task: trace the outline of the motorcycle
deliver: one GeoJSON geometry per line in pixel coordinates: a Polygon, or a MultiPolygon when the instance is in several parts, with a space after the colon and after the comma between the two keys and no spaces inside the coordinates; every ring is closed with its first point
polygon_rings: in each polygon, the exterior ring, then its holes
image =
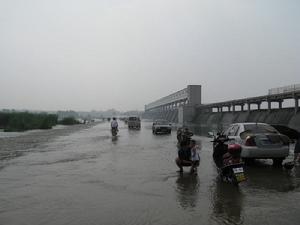
{"type": "Polygon", "coordinates": [[[227,142],[231,140],[227,137],[218,133],[217,136],[214,136],[213,145],[213,158],[216,165],[218,169],[218,171],[223,181],[231,183],[235,185],[237,185],[242,182],[246,181],[246,178],[244,172],[244,164],[241,159],[241,146],[238,144],[227,144],[227,142]]]}
{"type": "Polygon", "coordinates": [[[114,128],[114,126],[111,130],[112,136],[117,136],[118,130],[118,128],[114,128]]]}

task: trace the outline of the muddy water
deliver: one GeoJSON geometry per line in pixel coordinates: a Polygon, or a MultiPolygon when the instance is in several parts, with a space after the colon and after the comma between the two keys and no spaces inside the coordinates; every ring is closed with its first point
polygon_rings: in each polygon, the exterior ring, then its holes
{"type": "Polygon", "coordinates": [[[218,178],[211,156],[211,146],[210,139],[203,137],[194,137],[202,142],[201,162],[198,176],[189,176],[187,168],[183,175],[176,173],[177,169],[173,161],[176,156],[176,136],[174,131],[172,135],[152,135],[150,124],[144,122],[140,131],[130,131],[120,122],[121,127],[118,137],[112,140],[108,123],[87,127],[62,128],[50,131],[39,131],[12,137],[4,137],[0,138],[1,167],[0,172],[0,224],[10,225],[61,224],[106,224],[117,225],[130,224],[134,225],[147,224],[258,224],[298,224],[300,220],[299,206],[300,198],[300,168],[296,168],[289,172],[282,169],[272,168],[268,162],[259,162],[246,169],[249,180],[239,188],[221,182],[218,178]]]}

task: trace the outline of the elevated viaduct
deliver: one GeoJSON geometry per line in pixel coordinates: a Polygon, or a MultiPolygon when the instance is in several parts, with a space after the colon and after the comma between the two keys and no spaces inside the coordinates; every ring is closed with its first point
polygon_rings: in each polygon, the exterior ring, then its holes
{"type": "Polygon", "coordinates": [[[208,130],[215,129],[224,129],[228,124],[236,122],[266,122],[272,124],[285,125],[300,131],[300,114],[299,109],[300,89],[300,85],[294,85],[278,88],[270,89],[268,94],[260,96],[233,100],[207,104],[201,104],[201,85],[189,85],[188,87],[175,93],[160,99],[145,106],[145,114],[147,118],[157,119],[162,118],[181,125],[192,127],[200,133],[204,133],[208,130]],[[283,103],[287,100],[289,100],[288,105],[285,107],[283,103]]]}
{"type": "Polygon", "coordinates": [[[165,119],[171,122],[178,123],[184,123],[184,117],[187,117],[187,113],[188,115],[193,116],[195,112],[196,107],[201,105],[201,85],[189,85],[183,89],[169,95],[165,97],[159,99],[146,105],[145,106],[145,112],[144,117],[151,119],[165,119]]]}

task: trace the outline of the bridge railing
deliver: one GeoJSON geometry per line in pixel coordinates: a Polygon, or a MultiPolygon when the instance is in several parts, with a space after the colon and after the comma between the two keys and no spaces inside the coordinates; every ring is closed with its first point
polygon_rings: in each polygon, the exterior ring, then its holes
{"type": "Polygon", "coordinates": [[[269,89],[268,93],[269,95],[282,94],[287,93],[300,91],[300,84],[294,84],[296,85],[291,85],[282,87],[269,89]]]}

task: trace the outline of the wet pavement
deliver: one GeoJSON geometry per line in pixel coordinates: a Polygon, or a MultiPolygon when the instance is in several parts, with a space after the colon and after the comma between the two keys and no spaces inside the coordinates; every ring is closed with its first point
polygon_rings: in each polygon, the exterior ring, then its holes
{"type": "Polygon", "coordinates": [[[177,155],[175,131],[170,135],[153,135],[150,123],[142,122],[142,130],[128,130],[124,123],[120,122],[121,127],[117,138],[111,138],[109,123],[98,124],[94,126],[86,125],[71,127],[60,127],[56,129],[47,131],[34,131],[0,138],[0,225],[27,225],[46,224],[61,225],[70,224],[74,225],[91,224],[125,225],[158,224],[174,225],[191,224],[298,224],[300,220],[299,206],[300,198],[300,166],[288,172],[282,168],[273,168],[268,161],[261,161],[250,167],[245,168],[248,180],[238,188],[232,185],[220,181],[212,159],[212,147],[209,138],[197,136],[194,139],[202,141],[201,161],[197,176],[189,175],[187,167],[182,175],[178,174],[174,159],[177,155]]]}

